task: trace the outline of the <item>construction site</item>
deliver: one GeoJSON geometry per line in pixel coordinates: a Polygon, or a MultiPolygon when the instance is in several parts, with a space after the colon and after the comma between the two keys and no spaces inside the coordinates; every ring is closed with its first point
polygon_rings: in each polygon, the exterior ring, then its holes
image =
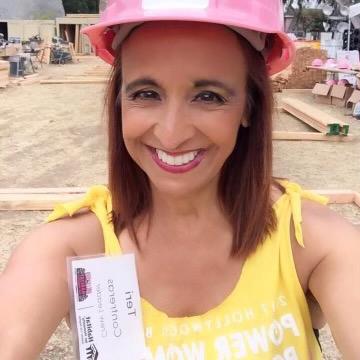
{"type": "MultiPolygon", "coordinates": [[[[42,40],[35,43],[23,62],[17,55],[22,52],[16,42],[0,49],[0,104],[0,223],[2,238],[0,245],[0,273],[4,268],[14,248],[32,229],[43,223],[50,211],[56,203],[80,198],[92,184],[107,184],[107,120],[104,102],[111,67],[95,56],[87,39],[79,33],[84,26],[95,23],[99,17],[85,14],[59,17],[50,24],[41,25],[42,40]]],[[[360,65],[358,51],[356,62],[347,54],[337,59],[330,59],[325,48],[321,49],[317,41],[303,39],[296,42],[296,59],[288,69],[272,77],[275,103],[273,117],[274,177],[289,179],[300,184],[304,188],[326,196],[330,199],[330,207],[355,225],[360,225],[360,113],[355,112],[360,100],[360,65]],[[346,79],[337,77],[346,74],[346,79]]],[[[64,321],[48,343],[39,360],[73,359],[71,333],[64,321]]],[[[335,360],[342,358],[336,347],[330,331],[327,326],[320,331],[320,340],[324,354],[324,359],[335,360]]],[[[0,20],[0,24],[8,33],[17,27],[18,34],[33,35],[25,30],[26,24],[16,25],[13,20],[0,20]]]]}

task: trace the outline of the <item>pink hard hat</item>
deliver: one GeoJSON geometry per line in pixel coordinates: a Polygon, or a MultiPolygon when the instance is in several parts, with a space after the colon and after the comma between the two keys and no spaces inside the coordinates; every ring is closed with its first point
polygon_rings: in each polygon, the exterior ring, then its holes
{"type": "Polygon", "coordinates": [[[337,83],[338,82],[334,79],[330,79],[326,81],[326,84],[331,86],[332,85],[336,85],[337,83]]]}
{"type": "Polygon", "coordinates": [[[337,67],[340,69],[350,69],[351,67],[351,65],[349,61],[345,59],[342,59],[338,61],[338,63],[337,67]]]}
{"type": "Polygon", "coordinates": [[[346,79],[340,79],[337,84],[342,86],[346,86],[350,85],[349,81],[346,79]]]}
{"type": "Polygon", "coordinates": [[[312,66],[323,66],[323,61],[321,59],[317,58],[318,59],[314,59],[312,62],[312,66]]]}
{"type": "Polygon", "coordinates": [[[167,20],[174,21],[192,21],[213,23],[226,25],[246,38],[258,51],[262,51],[266,60],[269,74],[271,75],[285,69],[291,62],[295,53],[295,48],[293,42],[283,31],[283,5],[281,0],[166,0],[109,0],[108,6],[102,14],[98,24],[83,29],[82,33],[88,36],[96,54],[105,61],[112,64],[114,60],[115,49],[133,28],[145,22],[167,20]],[[273,34],[272,41],[266,41],[266,34],[273,34]]]}

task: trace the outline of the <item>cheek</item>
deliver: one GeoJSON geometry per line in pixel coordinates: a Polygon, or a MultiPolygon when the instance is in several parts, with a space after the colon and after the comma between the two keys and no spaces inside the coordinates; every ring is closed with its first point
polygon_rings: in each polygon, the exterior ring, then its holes
{"type": "Polygon", "coordinates": [[[144,109],[134,108],[123,106],[122,109],[122,130],[125,143],[132,142],[138,139],[146,133],[151,126],[151,121],[148,112],[144,109]]]}
{"type": "Polygon", "coordinates": [[[210,139],[212,143],[220,148],[225,152],[230,153],[233,149],[235,145],[238,131],[241,121],[242,112],[237,109],[235,110],[220,111],[216,113],[212,114],[204,114],[204,118],[200,118],[201,127],[204,134],[210,139]]]}

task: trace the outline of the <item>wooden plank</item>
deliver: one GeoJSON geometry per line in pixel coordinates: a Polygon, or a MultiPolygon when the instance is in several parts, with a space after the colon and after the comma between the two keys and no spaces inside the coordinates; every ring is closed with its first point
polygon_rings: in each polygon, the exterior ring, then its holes
{"type": "Polygon", "coordinates": [[[85,75],[77,76],[69,75],[64,78],[67,80],[105,80],[109,81],[109,78],[104,76],[89,76],[85,75]]]}
{"type": "Polygon", "coordinates": [[[0,194],[0,210],[10,210],[29,211],[40,210],[38,211],[48,210],[52,210],[56,204],[76,200],[81,198],[84,194],[19,194],[0,194]]]}
{"type": "Polygon", "coordinates": [[[56,79],[44,80],[40,81],[40,84],[107,84],[108,82],[108,78],[105,78],[101,79],[89,79],[91,80],[83,79],[77,79],[79,80],[73,79],[56,79]]]}
{"type": "Polygon", "coordinates": [[[294,116],[320,132],[325,134],[329,131],[328,127],[322,124],[317,122],[317,121],[298,110],[293,108],[292,106],[285,104],[283,106],[284,110],[288,112],[294,116]]]}
{"type": "Polygon", "coordinates": [[[87,190],[87,188],[83,187],[61,187],[57,188],[0,188],[0,194],[18,194],[16,195],[23,194],[84,194],[87,190]]]}
{"type": "Polygon", "coordinates": [[[295,140],[302,141],[300,140],[317,141],[324,141],[339,142],[343,142],[351,141],[355,138],[353,135],[343,136],[339,135],[333,136],[329,136],[323,133],[313,132],[299,132],[277,131],[273,131],[273,140],[295,140]]]}
{"type": "Polygon", "coordinates": [[[75,50],[75,53],[79,53],[80,52],[79,49],[79,39],[80,33],[79,33],[80,31],[79,24],[76,24],[75,29],[75,42],[74,46],[75,50]]]}
{"type": "MultiPolygon", "coordinates": [[[[0,210],[15,211],[48,211],[53,209],[56,204],[76,200],[83,197],[87,189],[82,187],[76,187],[72,188],[66,187],[61,188],[14,188],[0,189],[0,210]]],[[[360,194],[350,190],[311,190],[314,192],[329,198],[329,203],[334,204],[343,204],[354,203],[360,207],[360,194]]]]}
{"type": "Polygon", "coordinates": [[[359,73],[360,72],[352,70],[344,69],[340,69],[325,67],[308,66],[305,68],[309,69],[323,71],[335,73],[342,73],[346,74],[355,75],[359,73]]]}
{"type": "Polygon", "coordinates": [[[282,91],[280,92],[287,93],[295,93],[293,92],[300,93],[311,93],[312,89],[282,89],[282,91]]]}
{"type": "Polygon", "coordinates": [[[75,52],[73,43],[69,42],[69,50],[72,57],[72,61],[74,62],[78,62],[78,59],[76,55],[76,52],[75,52]]]}
{"type": "Polygon", "coordinates": [[[289,105],[298,110],[299,110],[308,116],[314,119],[318,122],[326,126],[332,123],[336,123],[342,126],[347,125],[349,125],[338,118],[336,118],[323,111],[322,111],[315,107],[311,105],[305,103],[299,100],[292,98],[287,98],[282,100],[283,108],[285,104],[286,105],[289,105]]]}
{"type": "Polygon", "coordinates": [[[355,199],[355,192],[350,190],[312,190],[313,192],[318,193],[318,194],[329,198],[329,203],[336,204],[344,204],[353,203],[355,199]]]}
{"type": "Polygon", "coordinates": [[[357,191],[354,195],[354,202],[359,208],[360,206],[360,193],[357,193],[357,191]]]}
{"type": "Polygon", "coordinates": [[[288,112],[317,130],[323,133],[329,133],[332,135],[339,135],[338,131],[342,135],[348,135],[349,128],[348,124],[324,112],[319,110],[313,106],[304,103],[300,101],[295,99],[288,99],[284,99],[282,106],[288,112]]]}

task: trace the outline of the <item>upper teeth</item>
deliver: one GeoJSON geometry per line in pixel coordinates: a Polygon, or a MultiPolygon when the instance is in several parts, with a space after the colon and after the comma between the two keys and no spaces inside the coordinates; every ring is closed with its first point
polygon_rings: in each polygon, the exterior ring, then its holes
{"type": "Polygon", "coordinates": [[[160,160],[169,165],[177,165],[177,166],[186,164],[190,162],[195,158],[198,153],[198,151],[194,151],[186,153],[176,156],[172,156],[159,149],[156,149],[156,152],[160,160]]]}

